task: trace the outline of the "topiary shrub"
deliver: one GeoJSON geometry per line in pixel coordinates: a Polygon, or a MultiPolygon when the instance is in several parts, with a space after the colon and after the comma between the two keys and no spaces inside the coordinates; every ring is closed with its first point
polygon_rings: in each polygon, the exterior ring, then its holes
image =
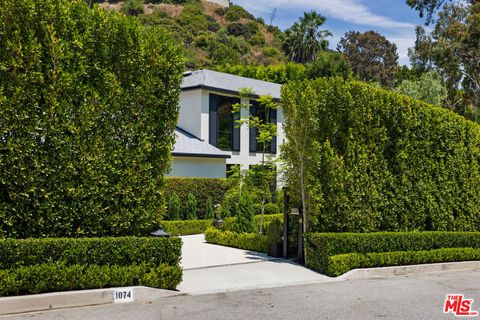
{"type": "Polygon", "coordinates": [[[196,220],[197,218],[197,204],[196,197],[191,193],[189,193],[187,197],[187,207],[185,215],[185,220],[196,220]]]}
{"type": "Polygon", "coordinates": [[[206,219],[213,219],[215,215],[215,211],[212,199],[210,196],[207,198],[206,205],[206,219]]]}
{"type": "Polygon", "coordinates": [[[180,220],[181,218],[180,205],[180,200],[176,193],[173,193],[169,200],[168,209],[168,216],[169,220],[180,220]]]}
{"type": "Polygon", "coordinates": [[[242,233],[245,232],[253,232],[255,228],[253,219],[254,213],[254,209],[253,200],[251,195],[249,191],[244,187],[240,193],[238,201],[236,205],[236,220],[234,228],[236,232],[242,233]]]}

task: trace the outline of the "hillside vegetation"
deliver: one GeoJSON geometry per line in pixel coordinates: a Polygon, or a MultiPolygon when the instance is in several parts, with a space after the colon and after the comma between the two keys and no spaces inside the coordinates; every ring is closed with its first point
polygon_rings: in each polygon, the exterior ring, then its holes
{"type": "Polygon", "coordinates": [[[287,60],[281,50],[283,34],[277,27],[266,25],[262,18],[257,18],[238,5],[233,5],[227,8],[202,0],[175,0],[171,1],[153,0],[126,0],[124,1],[105,1],[99,5],[106,9],[121,11],[128,15],[134,15],[145,25],[154,25],[161,26],[170,31],[176,39],[184,44],[186,59],[186,66],[193,69],[205,67],[210,67],[227,64],[247,64],[251,63],[268,65],[275,64],[287,60]]]}

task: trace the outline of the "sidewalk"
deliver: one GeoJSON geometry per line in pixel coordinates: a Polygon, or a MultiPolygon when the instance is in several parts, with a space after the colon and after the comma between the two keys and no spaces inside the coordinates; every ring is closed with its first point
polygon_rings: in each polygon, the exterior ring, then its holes
{"type": "Polygon", "coordinates": [[[270,257],[265,254],[205,243],[204,235],[182,236],[183,245],[182,252],[183,281],[177,289],[181,292],[191,294],[201,294],[219,292],[254,289],[314,283],[331,281],[332,278],[319,274],[289,260],[274,258],[270,257]]]}

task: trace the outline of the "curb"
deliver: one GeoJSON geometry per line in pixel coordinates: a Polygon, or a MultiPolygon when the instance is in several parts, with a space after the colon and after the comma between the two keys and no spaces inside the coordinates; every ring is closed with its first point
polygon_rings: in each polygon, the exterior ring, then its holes
{"type": "Polygon", "coordinates": [[[480,271],[480,261],[466,261],[464,262],[453,262],[445,263],[425,264],[401,266],[383,267],[375,268],[357,269],[351,270],[346,273],[335,278],[335,280],[343,280],[366,279],[383,277],[400,276],[411,274],[428,273],[447,271],[456,271],[467,270],[480,271]]]}
{"type": "MultiPolygon", "coordinates": [[[[110,304],[114,304],[114,291],[121,288],[109,288],[107,289],[100,289],[72,291],[49,293],[21,296],[16,296],[0,298],[0,316],[32,312],[44,311],[60,309],[110,304]]],[[[164,298],[182,295],[185,295],[179,292],[160,289],[156,289],[147,287],[138,286],[128,288],[133,290],[133,302],[146,301],[158,298],[164,298]]]]}

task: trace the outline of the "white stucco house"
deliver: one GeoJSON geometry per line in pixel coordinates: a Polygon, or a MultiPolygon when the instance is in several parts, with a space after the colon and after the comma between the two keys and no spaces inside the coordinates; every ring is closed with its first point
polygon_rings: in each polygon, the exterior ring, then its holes
{"type": "MultiPolygon", "coordinates": [[[[231,165],[239,165],[244,169],[248,169],[252,165],[261,164],[261,154],[257,145],[256,131],[243,124],[239,129],[236,122],[241,117],[247,117],[249,112],[256,113],[260,107],[255,100],[262,95],[271,95],[276,101],[280,101],[280,93],[281,85],[269,82],[208,70],[201,70],[185,73],[181,90],[179,120],[177,126],[177,139],[173,153],[173,160],[172,169],[169,176],[188,177],[224,178],[228,169],[231,165]],[[232,105],[240,101],[239,92],[242,88],[251,88],[255,94],[242,103],[251,103],[250,110],[242,110],[240,114],[232,112],[232,105]]],[[[271,158],[279,157],[279,146],[284,140],[282,107],[275,110],[271,110],[267,120],[277,124],[277,135],[270,144],[269,151],[271,158]]]]}

